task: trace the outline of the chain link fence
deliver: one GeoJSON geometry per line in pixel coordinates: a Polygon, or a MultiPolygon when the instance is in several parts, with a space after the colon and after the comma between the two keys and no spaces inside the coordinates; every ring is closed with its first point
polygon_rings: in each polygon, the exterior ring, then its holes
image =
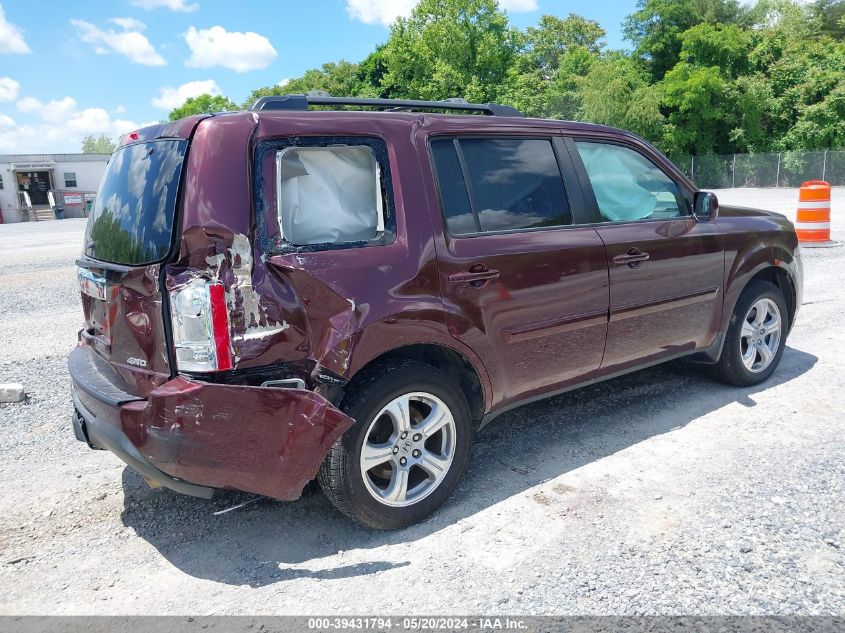
{"type": "Polygon", "coordinates": [[[845,186],[845,150],[822,150],[818,151],[793,151],[774,153],[685,156],[672,157],[674,163],[702,189],[716,189],[738,187],[798,187],[806,180],[824,180],[834,186],[845,186]]]}

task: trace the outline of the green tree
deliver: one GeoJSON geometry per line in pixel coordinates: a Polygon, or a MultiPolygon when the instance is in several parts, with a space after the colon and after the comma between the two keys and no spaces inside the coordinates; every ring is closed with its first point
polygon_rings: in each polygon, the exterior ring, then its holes
{"type": "Polygon", "coordinates": [[[681,35],[682,47],[679,57],[681,61],[697,66],[714,66],[719,68],[724,76],[735,77],[747,70],[748,56],[751,46],[751,37],[749,32],[733,25],[715,25],[707,23],[702,23],[687,30],[681,35]]]}
{"type": "Polygon", "coordinates": [[[809,8],[812,18],[814,28],[818,34],[830,37],[835,40],[842,41],[845,37],[845,0],[817,0],[809,8]]]}
{"type": "Polygon", "coordinates": [[[663,144],[670,152],[703,153],[741,151],[760,141],[755,129],[748,134],[743,124],[759,125],[764,117],[759,99],[767,92],[758,82],[736,82],[737,77],[747,72],[751,40],[750,34],[737,26],[701,23],[686,30],[681,36],[680,61],[668,71],[659,85],[664,109],[668,112],[663,144]]]}
{"type": "Polygon", "coordinates": [[[811,37],[816,33],[811,21],[809,12],[807,7],[795,0],[758,0],[749,13],[750,21],[759,29],[774,29],[785,34],[791,39],[811,37]]]}
{"type": "Polygon", "coordinates": [[[655,81],[660,80],[678,61],[682,45],[682,36],[685,31],[700,23],[716,23],[745,25],[748,21],[748,12],[735,0],[638,0],[636,11],[627,17],[623,24],[624,36],[634,44],[636,57],[646,62],[655,81]]]}
{"type": "Polygon", "coordinates": [[[756,45],[750,56],[753,70],[765,77],[771,88],[771,98],[768,105],[768,132],[775,150],[808,149],[845,146],[842,129],[845,123],[842,113],[842,96],[845,86],[845,43],[824,36],[791,38],[779,25],[758,33],[756,45]]]}
{"type": "Polygon", "coordinates": [[[508,71],[505,90],[499,97],[528,115],[538,117],[572,119],[577,117],[580,105],[577,87],[577,78],[586,76],[604,45],[605,31],[595,22],[573,14],[564,19],[546,15],[542,16],[538,25],[527,29],[519,52],[508,71]]]}
{"type": "Polygon", "coordinates": [[[522,54],[530,60],[531,65],[547,78],[553,76],[561,66],[563,58],[574,50],[583,49],[596,56],[605,46],[606,31],[595,21],[570,13],[564,20],[551,15],[543,15],[536,27],[528,27],[525,36],[525,50],[522,54]]]}
{"type": "Polygon", "coordinates": [[[187,116],[199,114],[238,110],[238,106],[233,102],[224,96],[220,95],[214,95],[204,94],[196,97],[190,97],[180,106],[172,110],[169,114],[169,120],[174,121],[187,116]]]}
{"type": "Polygon", "coordinates": [[[88,135],[83,138],[82,145],[82,153],[92,153],[111,154],[117,146],[111,138],[105,135],[96,136],[92,135],[88,135]]]}
{"type": "MultiPolygon", "coordinates": [[[[396,20],[387,40],[358,64],[342,60],[325,64],[287,82],[254,90],[243,107],[262,96],[322,90],[336,96],[435,99],[463,97],[471,101],[495,101],[515,106],[530,116],[587,120],[632,130],[673,155],[773,151],[845,146],[845,41],[845,0],[758,0],[750,8],[745,0],[640,0],[622,27],[636,49],[631,53],[605,50],[605,32],[597,22],[572,14],[564,18],[544,14],[537,24],[522,30],[513,28],[495,0],[421,0],[409,18],[396,20]]],[[[193,113],[235,108],[226,98],[204,95],[173,111],[171,118],[193,113]]]]}
{"type": "Polygon", "coordinates": [[[727,151],[729,147],[730,131],[733,127],[733,109],[729,101],[729,82],[715,65],[701,67],[679,61],[666,75],[661,84],[662,104],[669,109],[668,122],[664,137],[664,147],[670,152],[705,154],[727,151]]]}
{"type": "Polygon", "coordinates": [[[361,66],[342,60],[336,63],[327,63],[316,69],[309,69],[302,76],[271,86],[260,88],[251,92],[244,104],[244,108],[248,108],[256,99],[265,96],[292,94],[304,94],[311,91],[323,91],[333,96],[377,96],[377,89],[361,78],[361,66]]]}
{"type": "Polygon", "coordinates": [[[593,122],[627,129],[659,144],[665,123],[664,117],[660,110],[660,94],[649,84],[648,75],[630,58],[617,51],[593,64],[586,76],[577,80],[578,89],[581,103],[580,118],[593,122]]]}
{"type": "Polygon", "coordinates": [[[370,95],[383,98],[391,98],[390,91],[383,86],[383,79],[387,69],[384,57],[384,44],[375,47],[377,48],[365,58],[358,66],[358,75],[362,94],[370,95]]]}
{"type": "Polygon", "coordinates": [[[498,9],[497,0],[422,0],[415,8],[409,18],[399,18],[392,27],[390,36],[383,50],[384,72],[381,85],[391,96],[436,99],[463,97],[470,101],[495,101],[503,91],[509,68],[517,53],[519,38],[517,32],[509,26],[506,14],[498,9]]]}

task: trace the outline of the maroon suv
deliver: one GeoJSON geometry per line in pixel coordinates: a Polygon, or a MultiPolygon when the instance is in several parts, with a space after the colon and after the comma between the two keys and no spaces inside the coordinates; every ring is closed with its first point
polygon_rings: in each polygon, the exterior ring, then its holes
{"type": "Polygon", "coordinates": [[[491,104],[348,99],[292,95],[262,98],[247,112],[192,117],[130,133],[112,157],[91,213],[79,266],[85,324],[70,360],[76,438],[115,453],[154,485],[206,498],[217,488],[239,489],[292,501],[315,476],[333,504],[350,516],[375,528],[395,528],[419,521],[445,502],[467,466],[473,434],[495,416],[518,405],[685,355],[708,364],[729,384],[750,385],[763,381],[776,369],[801,300],[801,265],[794,228],[780,214],[719,206],[713,194],[700,191],[652,146],[630,133],[596,125],[522,118],[516,110],[491,104]]]}

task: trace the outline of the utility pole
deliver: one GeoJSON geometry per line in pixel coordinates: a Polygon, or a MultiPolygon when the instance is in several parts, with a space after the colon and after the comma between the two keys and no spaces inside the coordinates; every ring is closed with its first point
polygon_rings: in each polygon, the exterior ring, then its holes
{"type": "Polygon", "coordinates": [[[823,163],[821,180],[825,182],[826,170],[826,160],[828,149],[824,149],[823,159],[823,163]]]}

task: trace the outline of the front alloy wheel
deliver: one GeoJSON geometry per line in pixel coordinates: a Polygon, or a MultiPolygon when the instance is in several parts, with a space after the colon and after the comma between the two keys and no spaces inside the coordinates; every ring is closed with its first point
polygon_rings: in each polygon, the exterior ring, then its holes
{"type": "Polygon", "coordinates": [[[719,359],[714,367],[717,377],[729,384],[739,386],[751,386],[766,380],[775,370],[784,351],[786,335],[788,331],[788,314],[783,293],[778,286],[763,280],[753,280],[742,292],[734,308],[719,359]]]}
{"type": "Polygon", "coordinates": [[[772,362],[779,348],[782,329],[782,319],[777,305],[771,298],[761,298],[752,305],[745,316],[740,333],[743,365],[751,372],[757,373],[766,370],[772,362]]]}

